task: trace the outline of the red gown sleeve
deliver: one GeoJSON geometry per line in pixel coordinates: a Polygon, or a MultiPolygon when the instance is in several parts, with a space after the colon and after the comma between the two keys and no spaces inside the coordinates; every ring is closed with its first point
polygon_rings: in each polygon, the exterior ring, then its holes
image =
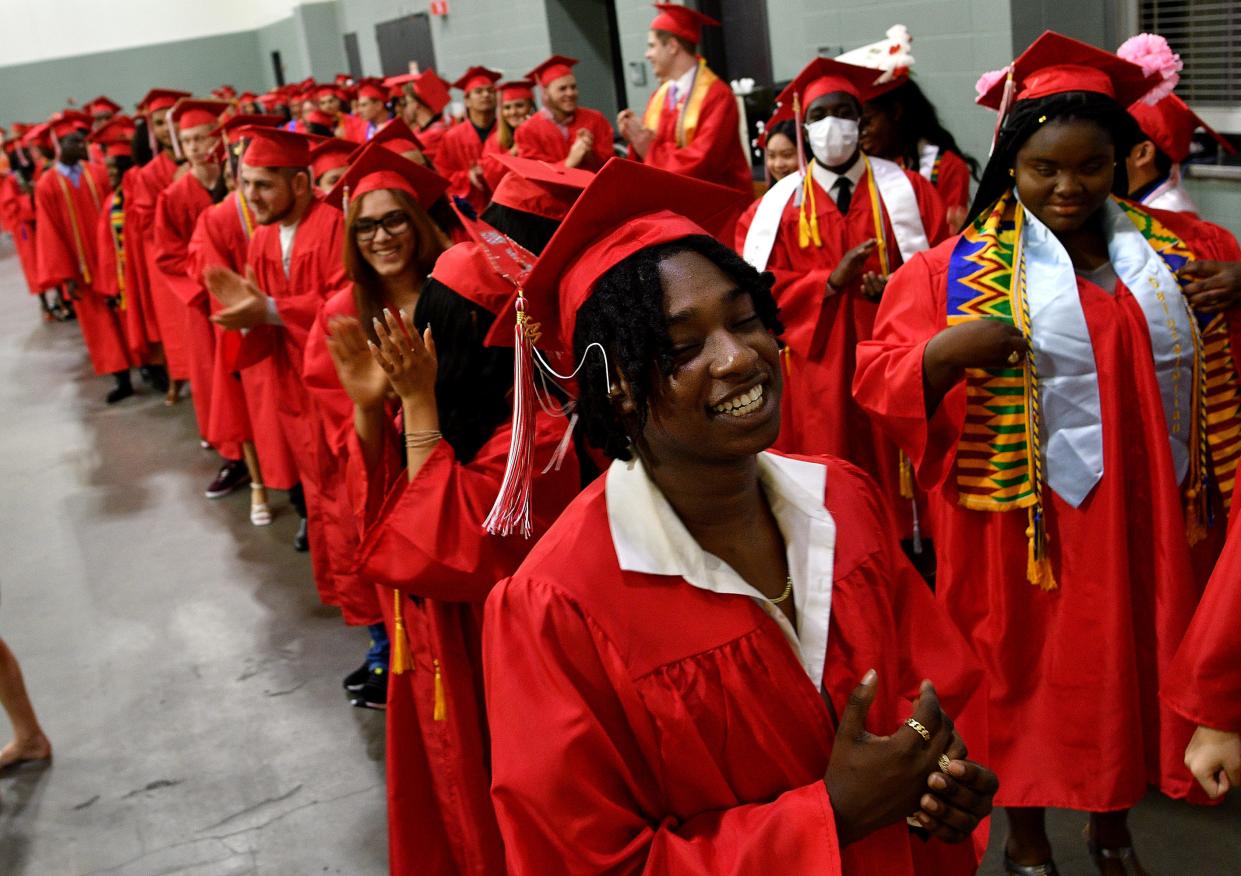
{"type": "Polygon", "coordinates": [[[106,197],[95,228],[96,240],[92,287],[94,291],[106,297],[113,297],[119,295],[116,254],[111,221],[111,211],[115,194],[106,197]]]}
{"type": "Polygon", "coordinates": [[[919,484],[928,491],[941,484],[951,470],[965,417],[965,391],[963,382],[950,389],[929,421],[926,415],[922,364],[926,343],[946,326],[945,288],[947,265],[954,239],[928,252],[917,255],[891,275],[879,309],[872,339],[859,343],[853,386],[854,397],[911,460],[919,484]]]}
{"type": "Polygon", "coordinates": [[[944,151],[935,188],[946,210],[954,207],[967,210],[970,203],[970,176],[969,167],[961,157],[954,153],[944,151]]]}
{"type": "Polygon", "coordinates": [[[192,273],[189,258],[189,242],[193,234],[195,218],[191,210],[178,197],[180,187],[170,187],[159,194],[156,200],[155,219],[152,229],[156,262],[163,274],[168,286],[187,307],[200,307],[206,302],[207,291],[192,273]]]}
{"type": "Polygon", "coordinates": [[[788,791],[771,801],[704,813],[682,821],[652,822],[645,814],[661,804],[657,778],[647,768],[631,722],[644,721],[646,712],[618,651],[574,601],[541,581],[527,578],[500,584],[486,604],[483,651],[487,704],[492,734],[493,797],[511,874],[645,874],[649,876],[718,876],[747,873],[841,874],[840,853],[830,799],[822,781],[788,791]]]}
{"type": "Polygon", "coordinates": [[[518,157],[543,161],[554,164],[562,162],[566,156],[568,147],[558,129],[539,114],[535,114],[516,129],[514,137],[518,157]]]}
{"type": "Polygon", "coordinates": [[[80,282],[81,278],[76,253],[72,250],[71,233],[67,229],[63,194],[59,187],[53,170],[44,175],[35,189],[35,200],[37,219],[35,228],[38,282],[41,288],[50,288],[71,280],[80,282]]]}
{"type": "MultiPolygon", "coordinates": [[[[560,469],[541,476],[537,474],[558,446],[566,424],[563,419],[538,414],[533,454],[537,466],[533,492],[532,522],[535,536],[529,540],[517,535],[502,537],[489,535],[482,526],[497,497],[506,467],[512,424],[498,430],[470,463],[461,464],[446,440],[440,441],[411,483],[402,467],[373,524],[369,527],[360,552],[362,570],[369,579],[420,596],[446,601],[483,602],[494,583],[513,571],[577,491],[579,475],[575,455],[567,454],[560,469]]],[[[372,476],[371,489],[388,487],[372,476]]]]}

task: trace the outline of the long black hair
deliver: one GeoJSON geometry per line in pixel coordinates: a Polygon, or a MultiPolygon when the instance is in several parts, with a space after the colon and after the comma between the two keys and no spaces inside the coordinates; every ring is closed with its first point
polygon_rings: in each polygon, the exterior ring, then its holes
{"type": "Polygon", "coordinates": [[[954,137],[939,121],[936,109],[915,81],[911,79],[868,102],[894,120],[896,107],[901,107],[900,117],[894,125],[901,139],[901,155],[908,167],[917,168],[919,163],[918,142],[924,140],[936,146],[942,151],[952,152],[964,160],[973,178],[978,180],[979,164],[977,160],[960,149],[954,137]]]}
{"type": "Polygon", "coordinates": [[[1111,98],[1096,92],[1076,91],[1056,94],[1044,98],[1016,101],[1001,128],[994,151],[983,172],[979,186],[965,222],[967,226],[994,204],[1014,184],[1010,172],[1015,166],[1018,152],[1031,137],[1046,124],[1057,121],[1085,121],[1095,124],[1108,134],[1115,147],[1116,165],[1112,192],[1122,197],[1128,196],[1128,182],[1124,159],[1141,136],[1136,122],[1126,109],[1111,98]]]}
{"type": "Polygon", "coordinates": [[[578,312],[573,341],[575,361],[586,360],[578,381],[580,421],[589,442],[613,459],[630,460],[630,444],[643,428],[656,377],[669,374],[674,366],[664,310],[664,292],[659,270],[662,261],[681,252],[695,252],[709,259],[749,295],[764,326],[778,336],[783,330],[771,289],[774,278],[770,273],[760,273],[728,247],[707,235],[697,235],[639,250],[610,269],[595,284],[593,293],[578,312]],[[637,413],[630,422],[623,421],[607,392],[617,370],[626,378],[637,413]],[[601,357],[593,352],[587,357],[587,346],[596,342],[604,345],[613,374],[606,371],[601,357]]]}
{"type": "Polygon", "coordinates": [[[536,255],[541,253],[559,226],[561,222],[532,213],[492,202],[481,214],[481,219],[536,255]]]}
{"type": "Polygon", "coordinates": [[[463,463],[469,463],[498,428],[511,417],[509,397],[513,382],[513,354],[511,349],[484,347],[483,341],[496,316],[433,278],[428,278],[424,283],[413,314],[414,325],[421,333],[430,323],[433,332],[438,360],[435,391],[441,433],[453,449],[457,460],[463,463]]]}
{"type": "Polygon", "coordinates": [[[149,124],[145,116],[139,115],[135,118],[135,128],[131,143],[134,163],[138,166],[143,166],[153,159],[154,155],[151,145],[149,129],[149,124]]]}

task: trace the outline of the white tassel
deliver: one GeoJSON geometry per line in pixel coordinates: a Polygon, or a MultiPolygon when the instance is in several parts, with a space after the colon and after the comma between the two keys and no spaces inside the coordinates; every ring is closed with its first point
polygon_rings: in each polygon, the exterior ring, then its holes
{"type": "Polygon", "coordinates": [[[535,393],[531,368],[531,344],[526,325],[525,300],[519,291],[516,307],[513,416],[509,455],[503,480],[495,502],[483,525],[488,534],[506,536],[518,531],[527,539],[532,534],[531,505],[534,431],[535,427],[535,393]]]}

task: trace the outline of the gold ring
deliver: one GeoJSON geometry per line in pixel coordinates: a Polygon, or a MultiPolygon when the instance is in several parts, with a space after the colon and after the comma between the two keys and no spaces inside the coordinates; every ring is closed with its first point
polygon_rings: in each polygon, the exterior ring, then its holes
{"type": "Polygon", "coordinates": [[[938,758],[938,766],[941,772],[948,774],[949,772],[950,760],[946,754],[941,754],[938,758]]]}
{"type": "Polygon", "coordinates": [[[1007,359],[1007,363],[1010,365],[1016,365],[1020,362],[1021,356],[1020,352],[1014,349],[1010,354],[1007,359]]]}
{"type": "Polygon", "coordinates": [[[912,717],[907,719],[904,723],[920,735],[928,745],[931,741],[931,734],[925,726],[912,717]]]}

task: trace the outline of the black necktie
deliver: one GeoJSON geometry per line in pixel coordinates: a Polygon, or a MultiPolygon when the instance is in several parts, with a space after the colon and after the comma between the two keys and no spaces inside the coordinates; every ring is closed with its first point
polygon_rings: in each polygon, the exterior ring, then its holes
{"type": "Polygon", "coordinates": [[[842,176],[838,178],[835,187],[837,191],[835,201],[838,208],[841,214],[847,214],[850,208],[852,183],[848,178],[842,176]]]}

